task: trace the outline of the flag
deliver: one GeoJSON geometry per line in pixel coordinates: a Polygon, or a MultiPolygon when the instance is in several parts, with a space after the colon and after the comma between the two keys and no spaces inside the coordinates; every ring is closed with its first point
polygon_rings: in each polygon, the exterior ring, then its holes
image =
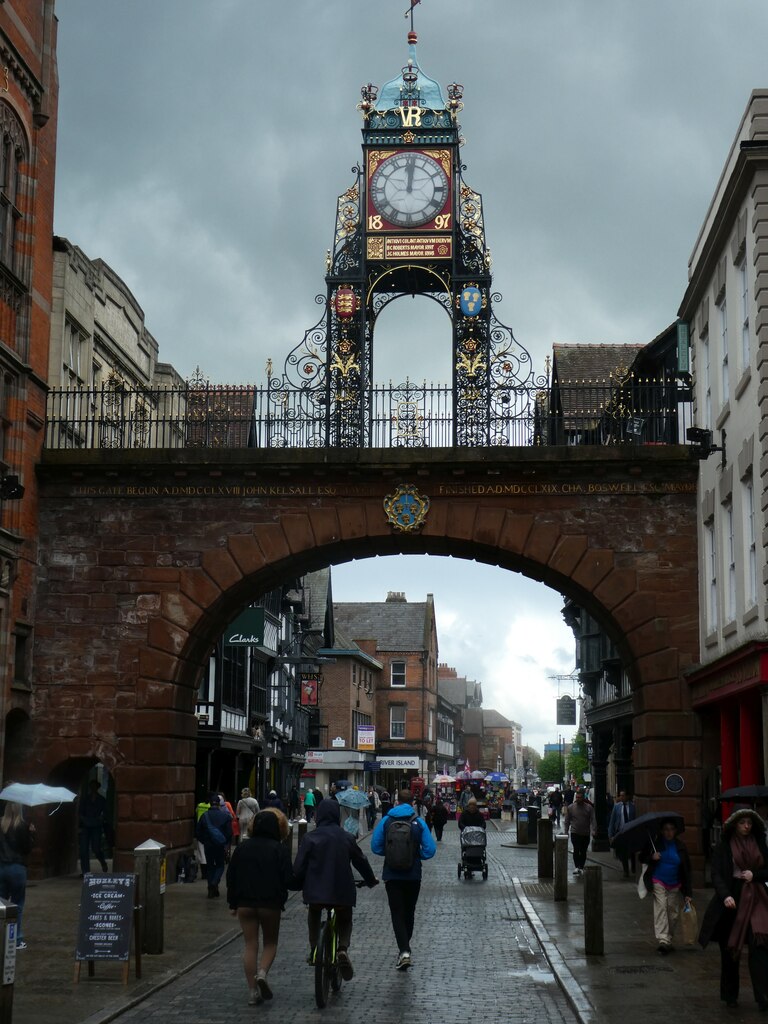
{"type": "Polygon", "coordinates": [[[413,9],[422,1],[420,0],[411,0],[410,8],[405,14],[406,19],[413,14],[413,9]]]}

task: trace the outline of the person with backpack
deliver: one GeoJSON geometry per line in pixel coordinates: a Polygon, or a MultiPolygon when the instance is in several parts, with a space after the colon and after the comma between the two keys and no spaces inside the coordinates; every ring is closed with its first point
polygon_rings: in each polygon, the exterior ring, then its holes
{"type": "Polygon", "coordinates": [[[393,929],[399,952],[396,966],[396,970],[407,970],[412,964],[410,944],[414,927],[415,912],[420,890],[422,874],[422,860],[428,860],[436,854],[436,844],[425,821],[416,815],[410,790],[404,789],[398,793],[398,803],[378,822],[371,839],[372,853],[385,856],[382,878],[385,882],[393,929]]]}
{"type": "Polygon", "coordinates": [[[232,839],[232,817],[228,810],[222,808],[219,793],[212,793],[210,800],[210,808],[202,814],[197,824],[196,837],[204,846],[207,868],[208,898],[219,897],[219,883],[225,870],[225,855],[232,839]]]}

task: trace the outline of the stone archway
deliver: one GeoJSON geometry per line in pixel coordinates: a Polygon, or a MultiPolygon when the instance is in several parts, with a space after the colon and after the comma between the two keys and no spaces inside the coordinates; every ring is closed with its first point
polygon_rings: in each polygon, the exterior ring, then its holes
{"type": "Polygon", "coordinates": [[[472,558],[521,572],[563,592],[587,607],[616,640],[633,684],[636,794],[642,806],[661,797],[668,772],[683,771],[688,785],[676,802],[695,831],[698,820],[699,722],[690,710],[684,673],[697,659],[695,464],[682,449],[581,449],[568,450],[480,451],[345,451],[47,453],[41,472],[41,579],[35,654],[35,759],[44,766],[72,757],[97,756],[114,773],[119,793],[118,846],[124,853],[151,835],[176,848],[191,839],[195,752],[194,689],[208,651],[234,611],[287,576],[354,558],[393,553],[430,553],[472,558]],[[395,533],[383,513],[382,498],[404,481],[415,483],[432,501],[426,523],[419,534],[395,533]]]}

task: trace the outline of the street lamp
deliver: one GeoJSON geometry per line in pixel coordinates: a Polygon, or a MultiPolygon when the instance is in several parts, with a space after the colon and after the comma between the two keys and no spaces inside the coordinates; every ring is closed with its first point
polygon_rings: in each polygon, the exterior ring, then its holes
{"type": "Polygon", "coordinates": [[[564,763],[563,740],[563,735],[558,735],[559,751],[560,773],[559,786],[562,786],[564,781],[564,763]]]}

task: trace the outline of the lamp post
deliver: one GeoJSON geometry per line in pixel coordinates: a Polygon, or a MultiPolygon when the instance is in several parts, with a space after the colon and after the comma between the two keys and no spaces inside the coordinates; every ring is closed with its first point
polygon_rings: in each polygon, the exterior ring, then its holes
{"type": "Polygon", "coordinates": [[[563,735],[558,735],[559,750],[560,772],[559,786],[562,787],[564,780],[564,762],[563,739],[563,735]]]}

